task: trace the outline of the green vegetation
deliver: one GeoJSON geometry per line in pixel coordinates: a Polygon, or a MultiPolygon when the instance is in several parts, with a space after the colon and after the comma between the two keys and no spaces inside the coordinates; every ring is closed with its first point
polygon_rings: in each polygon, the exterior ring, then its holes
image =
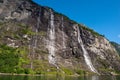
{"type": "Polygon", "coordinates": [[[20,56],[19,55],[16,49],[9,47],[5,45],[0,45],[0,72],[5,72],[10,73],[14,72],[15,67],[18,65],[20,56]]]}
{"type": "Polygon", "coordinates": [[[28,63],[27,60],[24,60],[26,59],[22,57],[25,56],[25,51],[20,49],[10,47],[6,45],[0,45],[0,72],[7,73],[25,73],[26,71],[26,69],[21,66],[28,63]]]}
{"type": "Polygon", "coordinates": [[[23,28],[28,28],[28,26],[26,24],[22,23],[18,23],[17,25],[23,28]]]}
{"type": "Polygon", "coordinates": [[[35,32],[32,31],[28,29],[23,29],[22,28],[21,33],[29,35],[35,35],[35,32]]]}
{"type": "MultiPolygon", "coordinates": [[[[62,75],[64,71],[66,75],[74,75],[75,73],[72,69],[70,69],[62,67],[60,72],[58,69],[57,71],[57,68],[53,66],[50,66],[50,65],[47,60],[33,60],[34,69],[32,69],[28,67],[25,67],[30,64],[30,61],[28,57],[27,59],[27,54],[28,56],[27,51],[28,51],[26,47],[16,48],[9,47],[6,45],[0,45],[0,72],[5,73],[10,73],[25,74],[45,74],[58,75],[62,75]]],[[[85,73],[83,72],[85,71],[79,70],[76,71],[77,74],[81,75],[85,73]]]]}
{"type": "Polygon", "coordinates": [[[30,35],[35,35],[35,31],[34,33],[26,24],[20,23],[18,24],[16,24],[20,27],[19,31],[20,29],[20,33],[30,35]]]}
{"type": "Polygon", "coordinates": [[[70,69],[66,68],[62,68],[63,72],[65,72],[66,75],[73,75],[75,73],[70,69]]]}
{"type": "Polygon", "coordinates": [[[86,73],[86,71],[78,69],[77,71],[76,69],[76,73],[80,75],[85,75],[86,73]]]}

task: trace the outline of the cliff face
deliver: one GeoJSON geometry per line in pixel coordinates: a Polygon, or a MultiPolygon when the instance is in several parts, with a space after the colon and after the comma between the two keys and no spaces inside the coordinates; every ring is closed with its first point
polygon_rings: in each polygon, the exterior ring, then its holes
{"type": "MultiPolygon", "coordinates": [[[[8,72],[7,70],[12,69],[14,70],[10,71],[9,72],[15,71],[13,72],[18,73],[27,73],[32,71],[35,73],[40,74],[45,72],[47,73],[51,72],[55,72],[57,70],[63,71],[67,74],[73,74],[77,73],[80,74],[85,71],[86,72],[92,72],[102,74],[107,74],[112,72],[120,71],[120,60],[118,55],[115,49],[109,42],[107,39],[90,29],[86,27],[71,20],[65,16],[56,12],[50,8],[41,6],[36,4],[30,0],[0,0],[0,51],[0,55],[1,55],[6,52],[3,51],[5,50],[9,51],[6,53],[11,53],[11,55],[14,50],[14,55],[18,58],[16,63],[11,66],[15,67],[7,69],[8,67],[3,67],[6,68],[4,71],[0,70],[2,72],[8,72]],[[13,51],[10,50],[13,49],[13,51]]],[[[0,58],[4,59],[4,57],[0,58]]],[[[5,64],[5,60],[3,60],[5,64]]],[[[4,64],[2,63],[0,62],[0,64],[4,64]]],[[[7,58],[10,59],[12,58],[7,58]]]]}
{"type": "Polygon", "coordinates": [[[114,46],[120,56],[120,44],[119,44],[115,42],[111,42],[112,45],[114,46]]]}

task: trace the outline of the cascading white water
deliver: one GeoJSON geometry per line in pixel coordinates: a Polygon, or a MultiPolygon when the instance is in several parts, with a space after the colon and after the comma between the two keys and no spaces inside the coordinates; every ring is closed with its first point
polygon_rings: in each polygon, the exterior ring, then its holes
{"type": "Polygon", "coordinates": [[[87,51],[84,46],[83,42],[80,36],[79,26],[78,29],[78,33],[77,31],[78,35],[78,41],[82,48],[84,54],[83,54],[85,61],[89,68],[92,72],[99,73],[97,71],[92,64],[91,60],[87,51]]]}
{"type": "Polygon", "coordinates": [[[65,41],[64,28],[63,19],[63,15],[62,18],[62,36],[63,42],[62,40],[63,50],[66,48],[65,41]]]}
{"type": "Polygon", "coordinates": [[[56,66],[55,53],[55,31],[54,20],[54,16],[52,11],[50,9],[50,27],[48,29],[49,36],[48,47],[47,45],[49,53],[48,60],[49,58],[49,63],[55,65],[56,66]]]}

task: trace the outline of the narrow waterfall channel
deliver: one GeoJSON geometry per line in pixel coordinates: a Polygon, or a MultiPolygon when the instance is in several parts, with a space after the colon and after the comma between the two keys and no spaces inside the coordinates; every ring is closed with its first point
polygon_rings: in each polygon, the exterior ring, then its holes
{"type": "Polygon", "coordinates": [[[48,59],[50,64],[52,64],[58,68],[57,64],[56,66],[55,52],[55,31],[54,20],[54,16],[52,10],[50,10],[50,24],[48,29],[49,39],[47,47],[48,47],[49,54],[48,59]]]}
{"type": "Polygon", "coordinates": [[[62,40],[63,50],[66,49],[65,40],[64,28],[64,24],[63,15],[62,17],[62,21],[61,19],[62,23],[61,21],[62,25],[61,23],[62,27],[62,38],[63,42],[62,40]]]}
{"type": "Polygon", "coordinates": [[[40,20],[41,8],[40,11],[37,13],[39,13],[37,19],[37,24],[35,30],[35,34],[34,39],[35,37],[34,45],[34,49],[37,48],[38,36],[38,29],[40,26],[41,21],[40,20]]]}
{"type": "Polygon", "coordinates": [[[31,62],[30,66],[31,64],[31,69],[33,69],[33,61],[35,54],[35,49],[37,48],[38,36],[38,29],[40,26],[40,20],[41,8],[38,13],[37,22],[36,26],[32,28],[34,29],[32,30],[36,33],[34,34],[36,35],[32,36],[31,43],[29,46],[30,53],[31,57],[31,62]]]}
{"type": "Polygon", "coordinates": [[[78,33],[77,31],[78,35],[78,41],[82,48],[83,52],[84,59],[87,65],[92,72],[97,73],[99,73],[97,71],[92,64],[90,57],[87,51],[84,46],[83,42],[80,36],[79,26],[78,29],[78,33]]]}

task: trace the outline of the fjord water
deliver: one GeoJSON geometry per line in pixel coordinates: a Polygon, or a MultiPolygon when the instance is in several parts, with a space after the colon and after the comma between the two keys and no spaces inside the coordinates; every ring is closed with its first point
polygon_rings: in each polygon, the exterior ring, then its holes
{"type": "Polygon", "coordinates": [[[0,80],[120,80],[120,76],[104,76],[106,75],[102,76],[95,76],[97,75],[89,76],[84,76],[78,77],[68,76],[64,77],[66,76],[16,76],[12,75],[14,76],[10,75],[12,76],[4,75],[0,75],[0,80]]]}

